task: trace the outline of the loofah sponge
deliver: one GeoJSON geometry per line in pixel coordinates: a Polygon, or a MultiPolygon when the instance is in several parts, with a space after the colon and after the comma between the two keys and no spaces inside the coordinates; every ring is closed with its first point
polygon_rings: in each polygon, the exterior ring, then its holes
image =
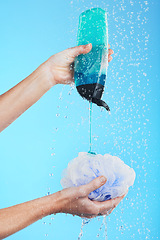
{"type": "Polygon", "coordinates": [[[90,193],[88,196],[91,200],[102,201],[108,200],[112,198],[112,199],[125,194],[128,188],[133,185],[135,178],[135,174],[134,170],[127,165],[118,157],[107,154],[103,155],[99,154],[95,155],[84,152],[80,152],[78,157],[69,162],[68,167],[64,170],[63,174],[63,178],[61,180],[61,184],[64,189],[70,187],[83,185],[88,183],[95,178],[99,176],[103,175],[107,178],[107,182],[103,186],[96,190],[90,193]]]}

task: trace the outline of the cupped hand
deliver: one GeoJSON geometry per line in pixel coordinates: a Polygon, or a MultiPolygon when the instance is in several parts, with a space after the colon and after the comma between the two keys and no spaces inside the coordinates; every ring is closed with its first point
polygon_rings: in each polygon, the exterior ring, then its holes
{"type": "MultiPolygon", "coordinates": [[[[49,71],[49,79],[52,85],[59,84],[69,84],[73,82],[74,82],[74,70],[73,68],[75,57],[81,54],[87,54],[92,48],[92,44],[90,43],[91,44],[77,46],[75,47],[69,48],[52,56],[44,63],[47,68],[47,71],[49,71]]],[[[112,56],[110,56],[114,53],[112,49],[109,49],[108,54],[108,61],[109,63],[112,59],[112,56]]]]}
{"type": "Polygon", "coordinates": [[[105,177],[101,176],[101,177],[96,178],[89,183],[85,185],[78,187],[67,188],[60,191],[62,201],[61,202],[60,212],[67,213],[74,215],[81,216],[79,217],[91,218],[102,215],[108,215],[111,213],[124,197],[126,194],[120,197],[102,202],[95,201],[88,198],[89,193],[97,189],[103,185],[104,185],[107,179],[105,177]]]}

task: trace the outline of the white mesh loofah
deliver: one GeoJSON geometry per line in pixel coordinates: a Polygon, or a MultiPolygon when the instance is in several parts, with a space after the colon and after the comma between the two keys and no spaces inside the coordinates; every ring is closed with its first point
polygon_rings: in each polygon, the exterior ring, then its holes
{"type": "Polygon", "coordinates": [[[127,165],[120,159],[118,157],[107,154],[103,155],[99,154],[95,155],[84,152],[80,152],[78,157],[69,162],[68,167],[64,170],[63,175],[64,176],[61,181],[62,188],[66,188],[70,187],[83,185],[88,183],[95,178],[99,176],[103,175],[107,178],[107,182],[103,186],[96,190],[90,193],[88,197],[93,200],[102,201],[108,200],[112,198],[115,198],[124,194],[125,194],[128,188],[133,185],[135,178],[135,174],[134,170],[127,165]]]}

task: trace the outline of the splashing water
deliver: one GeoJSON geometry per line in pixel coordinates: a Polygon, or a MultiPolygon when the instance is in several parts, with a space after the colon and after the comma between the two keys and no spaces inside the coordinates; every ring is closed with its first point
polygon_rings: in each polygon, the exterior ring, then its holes
{"type": "MultiPolygon", "coordinates": [[[[104,234],[105,240],[108,240],[107,231],[107,215],[104,215],[103,218],[103,220],[100,226],[99,231],[99,232],[102,231],[103,225],[104,227],[104,234]]],[[[91,219],[83,218],[82,221],[80,232],[78,238],[78,240],[81,240],[83,236],[83,230],[84,226],[90,223],[91,221],[91,219]]],[[[96,238],[100,237],[100,233],[97,233],[96,237],[98,237],[96,238]]],[[[97,219],[100,220],[100,218],[97,219]]]]}
{"type": "Polygon", "coordinates": [[[107,223],[106,218],[107,216],[105,214],[103,221],[105,228],[105,233],[104,231],[105,236],[105,240],[107,240],[108,239],[107,234],[107,223]]]}
{"type": "Polygon", "coordinates": [[[83,234],[83,227],[91,221],[91,220],[86,218],[82,218],[82,222],[80,232],[78,238],[78,240],[80,240],[82,238],[83,234]]]}

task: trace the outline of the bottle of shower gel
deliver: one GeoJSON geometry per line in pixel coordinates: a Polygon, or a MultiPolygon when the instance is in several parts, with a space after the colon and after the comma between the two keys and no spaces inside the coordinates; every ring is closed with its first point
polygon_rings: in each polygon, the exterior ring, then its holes
{"type": "Polygon", "coordinates": [[[92,42],[92,49],[89,53],[80,55],[76,57],[74,65],[74,77],[77,90],[81,96],[89,101],[94,103],[105,108],[110,111],[109,107],[105,102],[101,100],[102,95],[104,91],[105,82],[107,77],[108,57],[108,30],[107,15],[106,11],[100,8],[93,8],[83,12],[82,12],[79,18],[79,23],[77,39],[77,45],[84,45],[92,42]]]}

